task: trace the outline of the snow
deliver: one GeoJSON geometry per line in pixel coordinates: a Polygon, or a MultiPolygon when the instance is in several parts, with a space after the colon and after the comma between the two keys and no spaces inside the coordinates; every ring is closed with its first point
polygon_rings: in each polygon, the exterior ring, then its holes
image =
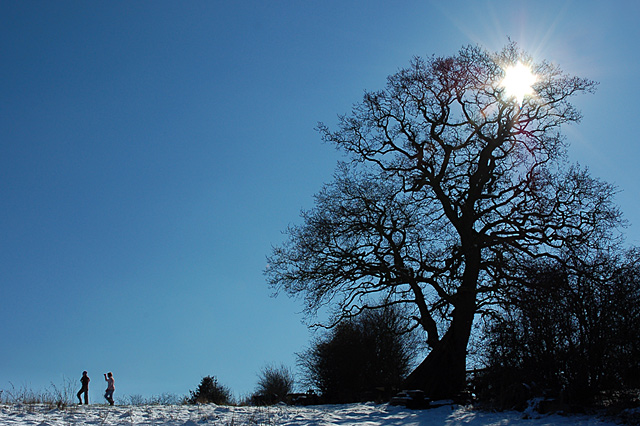
{"type": "Polygon", "coordinates": [[[419,426],[550,426],[556,425],[599,426],[612,426],[617,423],[604,421],[595,417],[554,415],[531,417],[519,412],[485,412],[462,406],[450,405],[424,410],[413,410],[402,407],[367,403],[357,404],[299,407],[281,405],[269,407],[245,407],[206,405],[188,406],[184,405],[110,406],[101,405],[71,406],[64,409],[51,408],[44,405],[0,405],[0,425],[7,426],[35,425],[48,426],[79,425],[130,425],[185,426],[217,425],[230,426],[256,425],[321,426],[335,425],[394,426],[398,425],[419,426]]]}

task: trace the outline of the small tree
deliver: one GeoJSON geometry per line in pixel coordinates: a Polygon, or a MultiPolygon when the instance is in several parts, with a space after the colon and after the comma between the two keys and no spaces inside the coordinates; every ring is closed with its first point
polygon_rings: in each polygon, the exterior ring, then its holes
{"type": "Polygon", "coordinates": [[[354,402],[372,397],[374,392],[382,392],[381,397],[388,396],[397,389],[410,370],[416,355],[417,342],[410,333],[402,334],[401,319],[398,313],[392,308],[381,311],[368,311],[350,320],[345,320],[332,329],[324,336],[315,341],[309,349],[299,355],[299,363],[303,371],[306,385],[319,391],[325,402],[334,403],[354,402]]]}
{"type": "Polygon", "coordinates": [[[220,405],[227,405],[231,403],[231,391],[226,387],[218,383],[217,379],[213,376],[203,377],[198,387],[195,391],[190,391],[190,396],[188,400],[188,404],[201,404],[212,403],[220,405]]]}
{"type": "Polygon", "coordinates": [[[292,393],[294,385],[294,376],[290,369],[282,365],[278,367],[271,365],[263,368],[260,373],[257,388],[251,399],[253,404],[258,405],[270,405],[285,401],[288,394],[292,393]]]}

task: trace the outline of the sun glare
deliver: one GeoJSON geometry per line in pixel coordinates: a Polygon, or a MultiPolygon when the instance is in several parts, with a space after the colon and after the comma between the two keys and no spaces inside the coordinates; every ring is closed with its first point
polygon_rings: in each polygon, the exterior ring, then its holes
{"type": "Polygon", "coordinates": [[[533,95],[535,92],[532,87],[535,83],[537,79],[529,67],[519,62],[515,65],[510,66],[505,69],[505,76],[500,85],[505,88],[506,96],[515,98],[519,105],[522,105],[525,95],[533,95]]]}

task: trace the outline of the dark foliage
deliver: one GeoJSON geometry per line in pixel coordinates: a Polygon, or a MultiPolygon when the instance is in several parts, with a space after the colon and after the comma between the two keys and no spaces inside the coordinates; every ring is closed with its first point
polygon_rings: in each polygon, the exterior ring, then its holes
{"type": "Polygon", "coordinates": [[[188,404],[201,404],[212,403],[220,405],[225,405],[230,404],[232,399],[230,390],[226,387],[218,383],[217,379],[213,376],[203,377],[198,387],[195,391],[190,391],[190,396],[188,399],[188,404]]]}
{"type": "Polygon", "coordinates": [[[287,400],[287,395],[291,394],[293,390],[295,380],[292,371],[283,365],[279,367],[271,366],[264,367],[260,373],[256,392],[251,396],[251,402],[255,405],[272,405],[287,400]]]}
{"type": "Polygon", "coordinates": [[[574,265],[571,260],[563,264],[534,264],[527,272],[527,286],[515,288],[501,314],[491,322],[487,330],[488,341],[487,368],[478,384],[483,397],[494,401],[503,408],[511,408],[520,404],[528,397],[545,394],[571,404],[593,403],[604,391],[620,391],[640,387],[640,341],[637,334],[640,329],[640,252],[632,250],[622,256],[606,255],[591,260],[588,264],[574,265]],[[514,398],[514,389],[523,390],[521,397],[514,398]]]}
{"type": "Polygon", "coordinates": [[[396,390],[409,371],[415,355],[416,341],[410,334],[399,334],[401,321],[398,314],[394,309],[389,308],[382,311],[368,311],[355,318],[343,321],[321,338],[314,342],[310,348],[299,356],[299,363],[303,370],[307,385],[318,390],[324,402],[331,403],[343,403],[374,399],[386,399],[396,390]]]}

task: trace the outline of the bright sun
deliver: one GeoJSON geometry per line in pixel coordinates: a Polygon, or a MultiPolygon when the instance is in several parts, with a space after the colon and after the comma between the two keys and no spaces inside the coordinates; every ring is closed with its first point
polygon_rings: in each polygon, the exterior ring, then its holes
{"type": "Polygon", "coordinates": [[[535,92],[532,87],[537,79],[529,67],[519,62],[515,65],[510,66],[505,69],[505,76],[500,85],[505,88],[506,95],[509,97],[515,97],[519,105],[522,105],[525,95],[533,95],[535,92]]]}

